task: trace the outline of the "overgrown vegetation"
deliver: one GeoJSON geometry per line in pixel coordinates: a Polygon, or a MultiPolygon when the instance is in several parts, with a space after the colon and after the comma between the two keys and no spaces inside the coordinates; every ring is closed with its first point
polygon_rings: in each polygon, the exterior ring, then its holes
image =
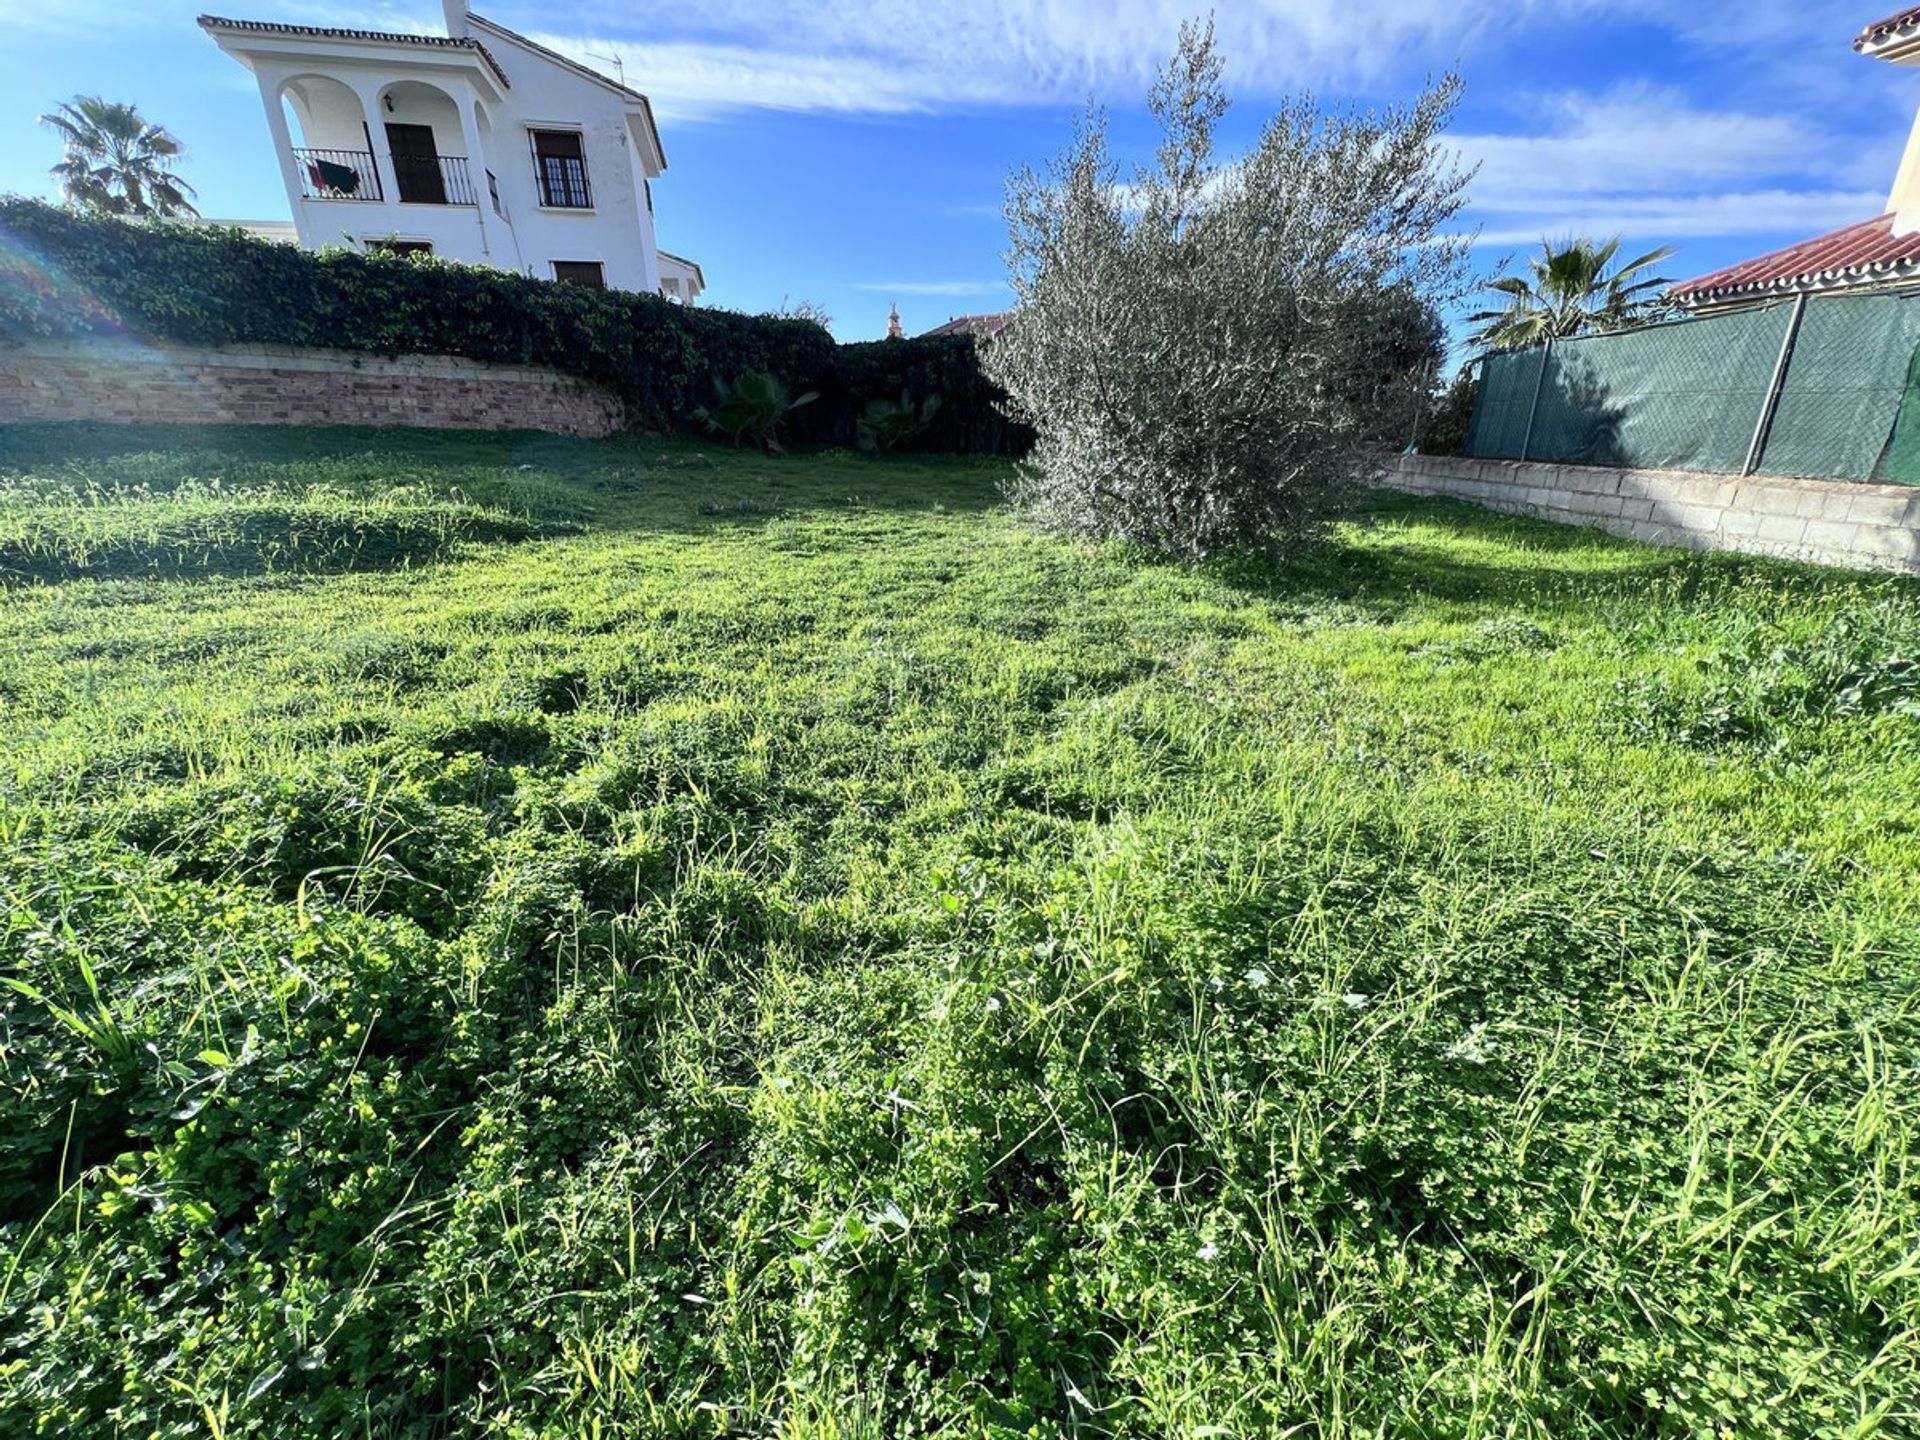
{"type": "Polygon", "coordinates": [[[801,443],[854,446],[867,400],[910,391],[916,403],[937,393],[943,413],[924,439],[926,447],[984,453],[1014,452],[1027,437],[998,413],[999,392],[980,373],[971,336],[838,346],[817,320],[799,313],[751,316],[708,307],[687,308],[654,296],[557,285],[483,267],[342,249],[312,253],[226,228],[137,223],[82,215],[32,201],[0,197],[0,343],[96,336],[212,345],[266,343],[329,347],[385,354],[422,353],[552,367],[621,395],[635,428],[667,433],[700,434],[696,410],[713,402],[716,386],[750,372],[769,373],[797,391],[817,391],[822,402],[795,416],[791,437],[801,443]]]}
{"type": "Polygon", "coordinates": [[[1465,242],[1447,232],[1462,203],[1464,176],[1451,169],[1438,142],[1457,92],[1449,78],[1402,110],[1326,114],[1310,99],[1295,100],[1269,121],[1252,152],[1228,165],[1215,156],[1214,128],[1228,109],[1211,24],[1188,24],[1149,101],[1163,134],[1156,162],[1122,185],[1098,112],[1089,116],[1069,150],[1044,173],[1022,172],[1007,187],[1016,319],[985,353],[984,363],[1038,439],[1013,494],[1046,527],[1198,559],[1243,546],[1286,547],[1311,536],[1370,465],[1369,442],[1388,435],[1404,446],[1443,343],[1435,308],[1460,286],[1465,242]]]}
{"type": "Polygon", "coordinates": [[[778,377],[764,372],[750,372],[731,382],[717,381],[714,404],[696,408],[695,415],[712,433],[723,435],[735,446],[749,445],[774,453],[780,453],[779,436],[794,412],[818,400],[817,392],[809,391],[796,397],[778,377]]]}
{"type": "Polygon", "coordinates": [[[859,422],[860,448],[886,453],[906,447],[924,434],[937,415],[941,405],[940,397],[933,393],[917,404],[904,387],[896,401],[878,397],[868,402],[859,422]]]}
{"type": "Polygon", "coordinates": [[[1479,389],[1478,375],[1473,364],[1462,367],[1444,389],[1425,395],[1426,407],[1421,426],[1417,432],[1417,448],[1424,453],[1434,455],[1459,456],[1467,454],[1479,389]]]}
{"type": "Polygon", "coordinates": [[[1306,559],[1185,566],[1036,535],[995,503],[1003,465],[485,436],[0,431],[5,535],[36,525],[71,556],[113,509],[318,495],[344,528],[420,496],[571,533],[482,535],[345,573],[275,555],[176,558],[176,532],[128,522],[110,562],[9,583],[0,624],[0,1432],[25,1435],[968,1436],[1903,1436],[1920,1427],[1920,1195],[1914,1184],[1920,954],[1915,586],[1642,547],[1444,504],[1381,498],[1306,559]]]}
{"type": "Polygon", "coordinates": [[[407,467],[382,454],[321,463],[286,460],[271,464],[219,451],[108,456],[84,465],[53,465],[26,473],[0,473],[0,584],[35,579],[388,568],[443,557],[468,544],[566,532],[589,512],[577,494],[524,473],[437,463],[407,467]]]}

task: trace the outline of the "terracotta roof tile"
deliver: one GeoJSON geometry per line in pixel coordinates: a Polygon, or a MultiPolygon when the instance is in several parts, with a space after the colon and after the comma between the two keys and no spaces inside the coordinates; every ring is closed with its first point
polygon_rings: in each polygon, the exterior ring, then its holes
{"type": "Polygon", "coordinates": [[[1696,306],[1736,299],[1920,277],[1920,232],[1895,235],[1892,214],[1867,220],[1674,286],[1669,296],[1684,304],[1696,306]]]}
{"type": "Polygon", "coordinates": [[[1006,327],[1011,317],[1007,312],[959,316],[922,334],[922,338],[967,334],[972,334],[984,339],[990,339],[1000,334],[1006,327]]]}
{"type": "Polygon", "coordinates": [[[201,14],[196,22],[204,29],[216,29],[247,33],[278,34],[319,38],[398,43],[431,47],[457,49],[479,54],[503,87],[510,88],[510,81],[496,59],[481,42],[472,38],[386,32],[235,19],[201,14]]]}
{"type": "Polygon", "coordinates": [[[1920,29],[1920,6],[1914,6],[1880,20],[1868,24],[1854,40],[1853,48],[1858,51],[1885,41],[1904,30],[1920,29]]]}

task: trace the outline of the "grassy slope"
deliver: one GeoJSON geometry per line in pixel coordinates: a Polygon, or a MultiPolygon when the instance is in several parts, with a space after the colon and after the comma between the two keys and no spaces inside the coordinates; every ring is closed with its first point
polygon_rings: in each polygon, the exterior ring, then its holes
{"type": "Polygon", "coordinates": [[[1912,585],[1626,546],[1443,504],[1384,500],[1309,563],[1192,572],[1032,535],[993,503],[998,471],[975,463],[748,458],[656,444],[56,431],[0,434],[0,530],[0,564],[46,580],[0,594],[0,972],[20,980],[0,1024],[0,1429],[67,1434],[911,1434],[1590,1436],[1908,1433],[1920,1420],[1915,1129],[1920,651],[1912,585]],[[266,554],[234,506],[306,516],[308,543],[266,554]]]}

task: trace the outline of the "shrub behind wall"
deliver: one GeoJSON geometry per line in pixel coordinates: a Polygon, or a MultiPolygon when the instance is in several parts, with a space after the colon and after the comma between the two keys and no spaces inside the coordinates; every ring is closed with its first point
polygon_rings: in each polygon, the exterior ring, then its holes
{"type": "Polygon", "coordinates": [[[885,342],[891,353],[883,364],[867,354],[874,346],[840,346],[813,322],[681,306],[652,295],[583,289],[479,267],[338,249],[315,253],[260,239],[234,228],[138,223],[86,216],[28,199],[0,198],[0,343],[34,339],[120,336],[201,345],[265,343],[336,348],[384,354],[425,353],[551,368],[603,386],[622,396],[634,425],[653,430],[692,430],[692,411],[712,400],[714,381],[761,369],[822,395],[799,439],[851,445],[860,408],[874,396],[898,397],[902,385],[944,387],[941,422],[925,439],[930,448],[1000,450],[1011,437],[973,358],[972,343],[940,339],[885,342]]]}
{"type": "Polygon", "coordinates": [[[818,384],[822,402],[796,413],[795,437],[805,442],[853,446],[858,442],[857,421],[868,399],[877,398],[896,403],[904,393],[915,406],[936,395],[942,402],[924,433],[914,438],[909,448],[976,454],[1024,454],[1031,444],[1031,431],[1006,416],[1000,407],[1004,395],[982,372],[974,337],[968,335],[947,335],[850,343],[837,346],[831,370],[818,384]]]}

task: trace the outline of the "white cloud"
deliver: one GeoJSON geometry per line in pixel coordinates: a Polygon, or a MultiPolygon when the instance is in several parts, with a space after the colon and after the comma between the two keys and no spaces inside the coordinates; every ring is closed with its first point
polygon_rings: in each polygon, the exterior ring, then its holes
{"type": "MultiPolygon", "coordinates": [[[[921,0],[711,0],[686,23],[650,14],[644,37],[618,0],[590,0],[576,13],[580,34],[546,33],[537,38],[579,58],[620,54],[628,76],[670,118],[685,121],[755,109],[886,114],[1073,102],[1091,93],[1132,100],[1140,94],[1195,0],[986,0],[930,8],[921,0]]],[[[1817,230],[1877,212],[1898,136],[1879,144],[1843,132],[1859,120],[1813,100],[1798,106],[1796,87],[1758,84],[1749,103],[1638,83],[1596,93],[1506,94],[1514,128],[1457,135],[1453,144],[1479,168],[1470,215],[1493,245],[1547,234],[1619,230],[1662,239],[1817,230]]],[[[1809,64],[1810,41],[1831,36],[1837,52],[1821,68],[1865,66],[1853,79],[1864,97],[1879,97],[1890,78],[1843,52],[1858,19],[1833,0],[1709,0],[1678,10],[1664,0],[1461,0],[1239,0],[1216,15],[1230,90],[1251,100],[1300,86],[1345,87],[1447,66],[1498,28],[1502,36],[1556,19],[1619,27],[1630,19],[1663,29],[1676,56],[1710,49],[1744,55],[1743,69],[1784,75],[1781,66],[1809,64]]]]}
{"type": "Polygon", "coordinates": [[[335,26],[408,33],[444,33],[439,6],[414,0],[341,0],[201,0],[152,0],[130,5],[113,0],[0,0],[0,32],[21,31],[61,36],[97,33],[102,25],[111,25],[115,31],[190,33],[197,16],[208,12],[292,23],[335,26]]]}
{"type": "MultiPolygon", "coordinates": [[[[746,108],[885,113],[1077,101],[1091,94],[1136,98],[1173,47],[1180,23],[1207,8],[1196,0],[972,0],[962,4],[927,5],[920,0],[711,0],[678,30],[665,13],[648,14],[642,26],[625,7],[589,5],[575,12],[575,29],[560,31],[547,11],[533,19],[541,42],[575,57],[618,53],[633,84],[649,94],[663,114],[694,119],[746,108]]],[[[1443,68],[1488,27],[1528,14],[1595,9],[1599,0],[1460,0],[1442,7],[1425,0],[1236,0],[1216,11],[1217,31],[1234,93],[1259,96],[1302,84],[1341,85],[1400,68],[1414,55],[1420,68],[1443,68]]]]}
{"type": "Polygon", "coordinates": [[[930,297],[974,297],[1003,295],[1009,293],[1009,288],[1004,280],[949,280],[934,281],[862,282],[853,287],[859,290],[876,293],[930,297]]]}
{"type": "Polygon", "coordinates": [[[1697,196],[1599,199],[1582,208],[1565,201],[1530,212],[1543,218],[1536,221],[1489,224],[1476,239],[1479,246],[1533,246],[1542,241],[1577,235],[1602,239],[1623,233],[1651,243],[1679,239],[1784,234],[1814,235],[1880,214],[1886,195],[1877,191],[1796,191],[1772,190],[1697,196]]]}
{"type": "Polygon", "coordinates": [[[1702,107],[1674,90],[1633,83],[1599,94],[1573,93],[1540,97],[1530,104],[1537,128],[1523,134],[1461,134],[1451,139],[1465,159],[1480,165],[1474,189],[1478,204],[1500,208],[1513,199],[1549,194],[1662,193],[1760,176],[1814,176],[1829,182],[1861,179],[1859,146],[1784,110],[1761,113],[1702,107]]]}
{"type": "MultiPolygon", "coordinates": [[[[1501,77],[1485,78],[1477,94],[1510,106],[1511,128],[1457,135],[1460,153],[1480,164],[1471,214],[1491,245],[1580,230],[1659,238],[1811,230],[1875,212],[1899,150],[1897,110],[1912,104],[1913,76],[1845,53],[1860,16],[1836,0],[1454,0],[1237,0],[1216,10],[1230,90],[1250,102],[1301,86],[1403,89],[1420,74],[1530,34],[1567,34],[1563,21],[1606,30],[1645,25],[1663,35],[1662,71],[1713,52],[1745,78],[1730,91],[1689,83],[1689,93],[1634,83],[1601,92],[1535,96],[1491,89],[1501,77]],[[1835,88],[1858,98],[1853,108],[1832,103],[1835,88]]],[[[633,6],[630,0],[577,0],[562,12],[543,0],[485,0],[484,13],[604,71],[612,54],[670,122],[758,110],[849,114],[930,113],[1077,101],[1091,93],[1134,104],[1184,18],[1206,8],[1202,0],[979,0],[931,6],[919,0],[705,0],[696,7],[633,6]]],[[[99,25],[187,27],[206,0],[156,0],[129,8],[112,0],[0,0],[0,34],[28,29],[78,34],[99,25]]],[[[406,30],[438,28],[433,0],[251,0],[243,13],[291,21],[406,30]]],[[[892,286],[899,294],[990,294],[970,280],[892,286]]]]}
{"type": "Polygon", "coordinates": [[[1470,218],[1483,226],[1482,245],[1529,244],[1547,237],[1625,235],[1648,240],[1793,233],[1811,234],[1881,213],[1892,168],[1880,150],[1834,133],[1821,124],[1781,111],[1759,113],[1702,106],[1671,90],[1630,84],[1599,94],[1572,93],[1540,98],[1529,105],[1537,128],[1526,133],[1457,135],[1452,141],[1464,158],[1480,166],[1472,188],[1470,218]]]}

